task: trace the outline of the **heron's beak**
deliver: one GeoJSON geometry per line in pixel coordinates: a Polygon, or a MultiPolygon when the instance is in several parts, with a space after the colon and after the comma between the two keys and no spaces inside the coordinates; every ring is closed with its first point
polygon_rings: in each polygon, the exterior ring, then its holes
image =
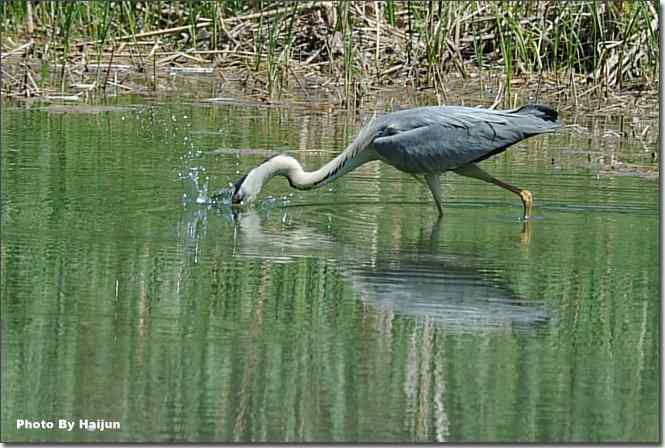
{"type": "Polygon", "coordinates": [[[242,204],[242,199],[241,199],[235,194],[234,194],[231,199],[231,203],[232,207],[237,208],[239,208],[242,204]]]}
{"type": "Polygon", "coordinates": [[[240,207],[242,204],[242,199],[239,192],[241,186],[245,179],[246,179],[247,175],[245,175],[237,181],[234,185],[234,189],[231,200],[233,208],[234,207],[240,207]]]}

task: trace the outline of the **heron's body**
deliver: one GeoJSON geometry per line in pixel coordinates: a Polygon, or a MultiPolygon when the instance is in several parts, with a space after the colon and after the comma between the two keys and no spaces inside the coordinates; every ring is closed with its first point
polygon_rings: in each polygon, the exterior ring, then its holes
{"type": "Polygon", "coordinates": [[[441,215],[442,209],[439,182],[440,174],[447,171],[493,183],[520,196],[524,205],[524,217],[528,217],[532,201],[530,193],[495,179],[480,169],[476,163],[504,151],[512,145],[528,137],[556,130],[561,124],[555,111],[544,106],[530,105],[518,109],[503,111],[478,108],[448,106],[415,108],[390,113],[371,121],[342,153],[316,171],[305,172],[297,160],[287,155],[275,156],[251,171],[236,184],[233,199],[234,204],[253,199],[267,181],[275,175],[285,175],[293,188],[308,189],[320,187],[370,161],[380,160],[402,171],[415,175],[423,175],[433,195],[441,215]]]}

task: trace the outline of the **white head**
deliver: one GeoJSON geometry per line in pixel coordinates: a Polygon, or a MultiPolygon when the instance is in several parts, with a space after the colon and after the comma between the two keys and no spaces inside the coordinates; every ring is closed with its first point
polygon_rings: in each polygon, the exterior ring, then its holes
{"type": "Polygon", "coordinates": [[[255,200],[264,185],[275,175],[285,175],[292,187],[297,187],[298,183],[293,183],[293,176],[302,175],[302,169],[297,161],[290,156],[282,154],[273,157],[267,160],[257,167],[253,169],[235,183],[232,198],[232,204],[237,205],[250,203],[255,200]]]}
{"type": "Polygon", "coordinates": [[[264,177],[261,173],[260,166],[251,170],[234,184],[234,189],[232,197],[232,204],[237,205],[253,202],[258,194],[260,192],[264,182],[264,177]]]}

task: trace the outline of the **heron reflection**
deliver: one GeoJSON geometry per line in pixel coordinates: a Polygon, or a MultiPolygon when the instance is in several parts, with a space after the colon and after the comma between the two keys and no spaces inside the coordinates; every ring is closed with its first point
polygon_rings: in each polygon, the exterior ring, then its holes
{"type": "MultiPolygon", "coordinates": [[[[237,218],[237,228],[236,255],[263,258],[278,262],[285,262],[304,257],[328,258],[334,261],[342,275],[352,284],[355,297],[379,310],[410,318],[429,320],[438,326],[457,331],[474,331],[482,329],[507,327],[520,330],[534,328],[548,322],[551,318],[543,302],[519,296],[500,275],[502,271],[499,266],[492,268],[491,263],[478,257],[440,254],[434,240],[413,251],[393,252],[389,254],[359,255],[354,248],[303,223],[292,227],[282,226],[271,231],[256,212],[251,211],[237,218]]],[[[438,238],[439,223],[435,223],[431,234],[433,238],[438,238]]]]}

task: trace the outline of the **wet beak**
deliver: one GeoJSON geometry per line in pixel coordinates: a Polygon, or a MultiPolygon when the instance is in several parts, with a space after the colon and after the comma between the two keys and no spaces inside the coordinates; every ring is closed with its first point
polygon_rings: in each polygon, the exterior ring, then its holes
{"type": "Polygon", "coordinates": [[[245,175],[237,181],[234,185],[234,192],[231,199],[232,205],[234,207],[240,207],[242,204],[242,199],[239,195],[239,193],[240,187],[245,179],[246,179],[247,175],[245,175]]]}

